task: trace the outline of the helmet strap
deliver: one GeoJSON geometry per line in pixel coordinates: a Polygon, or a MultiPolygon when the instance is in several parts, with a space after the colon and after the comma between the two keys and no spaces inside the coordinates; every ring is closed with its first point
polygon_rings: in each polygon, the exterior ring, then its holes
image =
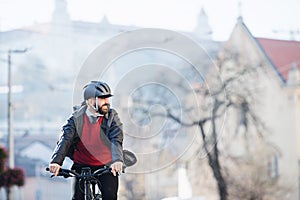
{"type": "Polygon", "coordinates": [[[86,104],[90,106],[95,112],[98,112],[99,111],[98,104],[98,97],[96,97],[95,100],[96,100],[95,105],[91,105],[87,103],[89,102],[86,100],[86,104]]]}
{"type": "Polygon", "coordinates": [[[94,108],[97,113],[99,111],[98,104],[98,97],[94,98],[96,99],[96,108],[94,108]]]}

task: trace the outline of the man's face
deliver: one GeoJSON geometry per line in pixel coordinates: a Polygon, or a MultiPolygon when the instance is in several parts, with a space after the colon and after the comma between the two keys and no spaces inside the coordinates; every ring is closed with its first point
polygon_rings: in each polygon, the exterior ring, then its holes
{"type": "MultiPolygon", "coordinates": [[[[104,114],[106,114],[108,112],[110,104],[109,103],[109,99],[107,98],[102,98],[98,97],[97,99],[98,101],[98,105],[99,113],[104,114]]],[[[88,104],[91,106],[95,107],[96,105],[96,98],[91,98],[89,99],[88,100],[88,104]]]]}
{"type": "Polygon", "coordinates": [[[98,107],[101,114],[106,114],[109,110],[109,99],[107,98],[99,98],[98,96],[98,107]]]}

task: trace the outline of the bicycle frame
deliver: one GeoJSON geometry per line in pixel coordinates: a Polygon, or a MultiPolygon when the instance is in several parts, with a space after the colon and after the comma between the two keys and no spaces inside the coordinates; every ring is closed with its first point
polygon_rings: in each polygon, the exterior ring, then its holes
{"type": "MultiPolygon", "coordinates": [[[[71,170],[67,169],[61,169],[61,170],[58,176],[62,176],[65,178],[73,177],[79,179],[80,181],[80,179],[84,181],[84,186],[83,190],[84,194],[84,200],[100,200],[102,199],[101,190],[100,192],[101,187],[100,183],[98,183],[95,179],[100,176],[106,173],[111,173],[109,167],[102,168],[97,170],[93,173],[91,173],[91,169],[89,167],[85,167],[81,169],[81,174],[79,174],[71,170]],[[100,193],[96,193],[96,185],[98,186],[99,192],[100,193]]],[[[49,168],[46,168],[47,171],[49,171],[49,168]]],[[[53,177],[54,175],[50,176],[53,177]]]]}
{"type": "MultiPolygon", "coordinates": [[[[84,183],[84,196],[85,200],[90,200],[90,199],[94,200],[95,199],[100,200],[101,198],[101,194],[100,187],[101,187],[97,181],[96,180],[94,184],[92,180],[99,170],[98,170],[93,174],[92,175],[91,170],[89,167],[85,167],[83,168],[82,169],[81,176],[83,177],[84,183]],[[96,193],[96,184],[98,187],[98,189],[100,193],[96,193]]],[[[101,175],[103,174],[102,172],[101,175]]]]}
{"type": "MultiPolygon", "coordinates": [[[[84,192],[85,200],[89,200],[90,194],[90,181],[84,179],[84,192]]],[[[84,167],[86,168],[82,168],[82,172],[81,175],[86,176],[90,176],[91,174],[91,169],[88,167],[84,167]]]]}

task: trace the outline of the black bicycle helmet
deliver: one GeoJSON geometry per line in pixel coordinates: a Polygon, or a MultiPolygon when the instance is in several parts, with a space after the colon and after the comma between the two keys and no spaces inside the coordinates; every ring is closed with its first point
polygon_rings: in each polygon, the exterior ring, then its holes
{"type": "Polygon", "coordinates": [[[83,93],[84,99],[86,100],[90,98],[94,98],[96,97],[103,98],[107,98],[112,96],[110,87],[105,82],[97,81],[91,81],[90,83],[86,85],[83,89],[84,90],[83,93]]]}

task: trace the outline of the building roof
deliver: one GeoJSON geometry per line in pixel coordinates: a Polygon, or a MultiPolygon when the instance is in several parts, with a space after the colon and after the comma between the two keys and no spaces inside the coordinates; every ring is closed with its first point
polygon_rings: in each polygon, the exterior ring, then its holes
{"type": "Polygon", "coordinates": [[[266,55],[277,70],[284,81],[287,81],[288,75],[288,73],[294,63],[296,63],[299,70],[300,68],[300,42],[298,41],[277,40],[273,39],[260,38],[256,38],[266,55]]]}

